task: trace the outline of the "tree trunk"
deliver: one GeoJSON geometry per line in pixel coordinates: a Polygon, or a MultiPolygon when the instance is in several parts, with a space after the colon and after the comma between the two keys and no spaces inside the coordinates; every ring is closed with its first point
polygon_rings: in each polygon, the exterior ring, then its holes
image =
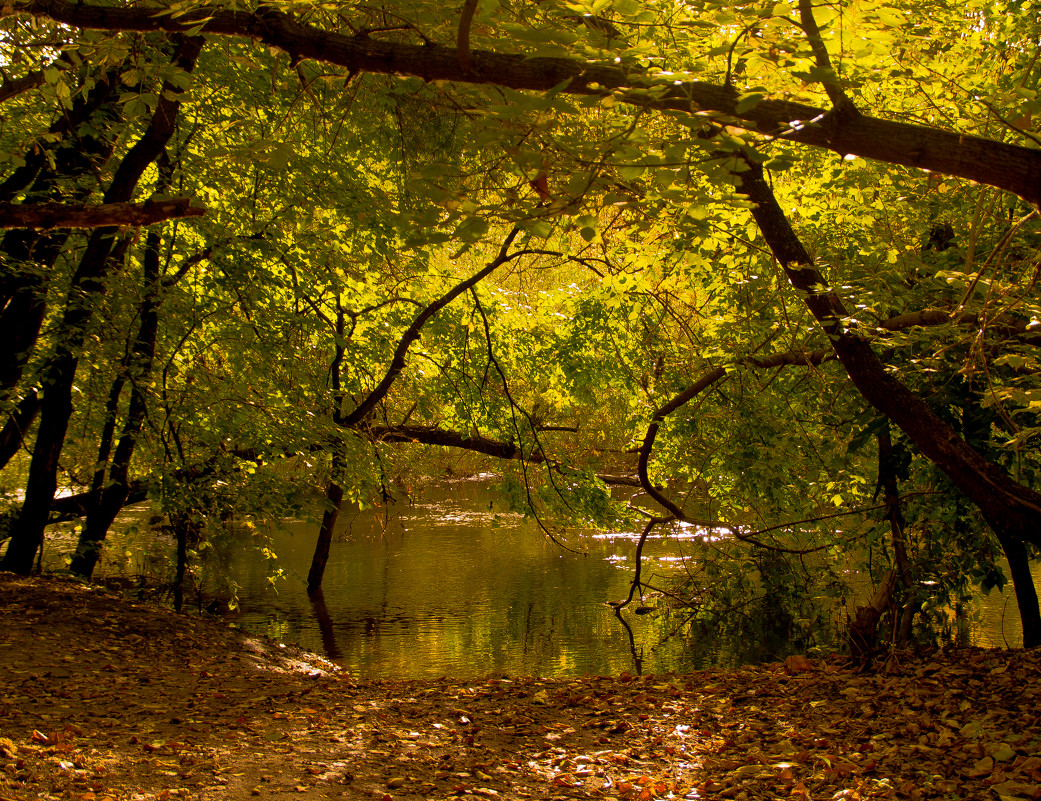
{"type": "Polygon", "coordinates": [[[856,609],[854,619],[850,622],[848,633],[851,657],[856,668],[862,670],[869,667],[877,645],[878,635],[878,623],[886,606],[890,604],[897,584],[897,575],[895,570],[888,570],[867,604],[856,609]]]}
{"type": "Polygon", "coordinates": [[[199,540],[199,523],[193,511],[171,513],[170,518],[170,523],[175,535],[176,545],[176,568],[173,589],[174,608],[178,612],[183,610],[184,587],[189,565],[189,548],[197,544],[199,540]]]}
{"type": "MultiPolygon", "coordinates": [[[[45,314],[49,274],[69,237],[69,231],[63,230],[42,234],[30,229],[10,231],[0,245],[5,261],[5,271],[0,287],[0,339],[5,345],[0,351],[0,397],[9,397],[15,390],[37,340],[45,314]]],[[[63,200],[61,178],[89,175],[110,157],[113,145],[110,138],[80,133],[80,126],[111,112],[116,100],[113,89],[118,82],[119,70],[112,69],[99,76],[85,99],[82,92],[77,92],[71,109],[50,127],[49,134],[60,139],[58,144],[34,149],[26,157],[26,163],[11,174],[0,186],[0,202],[6,202],[23,192],[30,197],[47,197],[56,200],[63,200]]],[[[80,187],[72,192],[72,200],[85,199],[91,192],[90,187],[80,187]]],[[[109,127],[99,123],[92,127],[105,132],[109,127]]],[[[20,206],[33,207],[35,203],[25,203],[20,206]]]]}
{"type": "Polygon", "coordinates": [[[1010,568],[1010,574],[1022,623],[1023,647],[1030,648],[1041,645],[1041,611],[1032,573],[1030,567],[1029,555],[1025,543],[997,534],[1010,568]]]}
{"type": "Polygon", "coordinates": [[[0,469],[3,469],[23,445],[28,430],[36,418],[39,411],[40,399],[37,390],[32,390],[24,396],[10,415],[8,420],[0,432],[0,469]]]}
{"type": "MultiPolygon", "coordinates": [[[[117,401],[127,374],[131,380],[131,394],[127,415],[106,482],[105,476],[112,430],[107,421],[98,460],[98,469],[85,522],[70,569],[74,574],[90,579],[101,553],[101,547],[110,527],[130,495],[129,467],[146,414],[144,390],[152,371],[158,334],[161,298],[160,255],[161,237],[158,231],[152,229],[146,238],[143,256],[143,296],[138,309],[140,325],[124,367],[124,373],[113,383],[112,398],[117,401]]],[[[158,190],[162,192],[168,184],[168,165],[164,158],[158,190]]],[[[110,411],[113,429],[117,403],[113,403],[110,411]]]]}
{"type": "MultiPolygon", "coordinates": [[[[118,228],[94,229],[72,281],[64,317],[58,330],[59,342],[42,378],[46,391],[41,402],[39,427],[30,465],[24,504],[12,530],[12,537],[0,568],[25,575],[31,571],[34,556],[42,543],[49,512],[57,487],[58,462],[73,411],[72,392],[80,353],[93,312],[93,301],[104,289],[104,279],[111,268],[110,256],[118,228]]],[[[124,157],[105,196],[105,202],[124,202],[130,199],[141,176],[160,154],[173,134],[180,105],[180,89],[164,83],[162,97],[146,132],[124,157]]],[[[182,70],[191,71],[202,46],[202,37],[182,38],[174,61],[182,70]]]]}
{"type": "Polygon", "coordinates": [[[913,574],[906,546],[905,523],[900,502],[891,436],[887,419],[877,436],[878,448],[878,482],[883,491],[886,505],[886,516],[889,521],[897,576],[899,581],[895,588],[893,599],[895,622],[894,645],[905,646],[909,641],[916,609],[913,574]]]}
{"type": "Polygon", "coordinates": [[[327,485],[325,509],[314,553],[308,575],[308,583],[307,590],[310,595],[320,592],[323,578],[330,551],[334,528],[342,506],[343,492],[342,487],[337,482],[337,468],[340,460],[334,456],[333,463],[333,476],[327,485]]]}
{"type": "Polygon", "coordinates": [[[752,213],[765,239],[794,287],[803,293],[806,304],[825,332],[846,372],[865,400],[899,427],[927,458],[934,462],[966,496],[978,506],[987,522],[999,535],[1041,546],[1041,495],[1011,479],[1001,468],[985,459],[936,414],[926,403],[887,371],[866,340],[845,324],[846,312],[841,302],[815,267],[777,202],[758,165],[750,164],[749,170],[740,174],[743,190],[756,205],[752,213]]]}
{"type": "MultiPolygon", "coordinates": [[[[1041,495],[1011,479],[999,466],[987,460],[905,385],[887,372],[867,341],[846,325],[847,314],[841,302],[816,268],[780,207],[759,166],[749,161],[749,170],[740,174],[743,192],[756,204],[752,213],[772,252],[780,263],[793,287],[803,293],[806,304],[827,335],[848,376],[866,401],[899,427],[927,458],[934,462],[977,507],[1004,547],[1005,542],[1041,544],[1041,495]]],[[[1031,583],[1017,599],[1025,604],[1024,633],[1029,630],[1034,637],[1038,618],[1037,599],[1031,583]]],[[[1021,561],[1013,548],[1014,571],[1021,572],[1021,561]]]]}

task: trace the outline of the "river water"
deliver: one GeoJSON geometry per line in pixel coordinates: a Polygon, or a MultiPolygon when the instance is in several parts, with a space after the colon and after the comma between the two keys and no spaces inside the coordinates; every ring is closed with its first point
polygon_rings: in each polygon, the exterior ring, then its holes
{"type": "MultiPolygon", "coordinates": [[[[196,571],[206,599],[228,587],[215,577],[226,573],[234,583],[239,607],[228,618],[235,625],[327,655],[359,677],[479,677],[494,674],[562,676],[681,671],[712,664],[728,666],[784,656],[800,645],[753,635],[724,638],[683,635],[683,615],[663,613],[661,598],[636,599],[621,622],[607,602],[625,599],[632,577],[636,532],[569,534],[564,542],[577,554],[551,542],[535,523],[505,509],[492,476],[432,484],[412,497],[379,509],[342,512],[325,574],[320,602],[308,599],[304,585],[318,529],[317,520],[286,521],[256,534],[242,533],[212,553],[210,565],[196,571]]],[[[110,537],[101,569],[109,574],[167,571],[173,543],[142,526],[128,526],[129,535],[110,537]]],[[[1019,645],[1019,624],[1010,590],[984,598],[981,618],[961,631],[962,640],[989,646],[1019,645]]],[[[679,529],[649,540],[644,553],[644,581],[661,587],[684,569],[683,556],[697,552],[698,532],[679,529]]],[[[50,551],[51,563],[73,544],[71,538],[59,539],[50,551]]]]}
{"type": "MultiPolygon", "coordinates": [[[[260,559],[249,548],[239,548],[231,557],[231,573],[239,581],[240,624],[326,654],[356,674],[372,677],[482,676],[495,673],[533,675],[574,675],[666,670],[683,667],[687,649],[681,640],[663,638],[663,621],[657,613],[625,615],[634,639],[607,603],[627,598],[636,534],[570,535],[565,541],[571,552],[549,540],[534,522],[506,510],[490,478],[445,483],[426,488],[410,502],[401,501],[388,508],[342,513],[323,582],[323,604],[309,603],[303,588],[318,527],[314,522],[292,522],[270,533],[276,561],[260,559]],[[287,575],[272,591],[268,576],[275,565],[287,575]]],[[[648,543],[644,578],[653,584],[674,551],[658,538],[648,543]]]]}

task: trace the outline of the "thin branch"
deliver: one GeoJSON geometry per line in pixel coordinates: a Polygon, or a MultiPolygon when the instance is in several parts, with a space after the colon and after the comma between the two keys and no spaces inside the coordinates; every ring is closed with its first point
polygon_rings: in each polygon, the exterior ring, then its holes
{"type": "MultiPolygon", "coordinates": [[[[806,34],[818,67],[836,74],[831,64],[830,59],[819,28],[813,16],[811,0],[799,0],[800,26],[806,34]]],[[[824,80],[823,86],[834,106],[836,113],[842,116],[855,116],[859,114],[854,104],[836,81],[824,80]]]]}
{"type": "Polygon", "coordinates": [[[520,228],[514,228],[507,236],[502,245],[497,256],[483,268],[469,278],[457,284],[450,290],[425,308],[415,319],[403,335],[399,342],[384,378],[356,408],[342,420],[341,425],[346,428],[355,428],[387,394],[397,377],[405,366],[405,358],[410,347],[419,337],[421,330],[425,323],[456,298],[478,283],[505,263],[527,252],[522,250],[510,255],[508,250],[520,232],[520,228]]]}
{"type": "Polygon", "coordinates": [[[634,596],[641,586],[642,558],[642,552],[646,541],[650,533],[656,525],[666,522],[667,518],[651,517],[646,524],[638,541],[635,554],[635,565],[633,577],[631,582],[628,597],[622,602],[609,602],[614,609],[616,613],[631,603],[634,596]]]}

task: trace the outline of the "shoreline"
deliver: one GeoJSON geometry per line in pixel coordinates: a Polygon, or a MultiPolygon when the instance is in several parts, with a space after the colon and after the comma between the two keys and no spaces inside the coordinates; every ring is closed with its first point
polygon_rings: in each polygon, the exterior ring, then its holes
{"type": "Polygon", "coordinates": [[[71,799],[78,801],[218,801],[274,797],[304,799],[588,798],[650,801],[656,798],[1041,798],[1041,651],[959,650],[895,658],[888,673],[856,674],[830,660],[673,675],[550,679],[506,677],[477,680],[356,680],[323,658],[232,629],[222,622],[181,615],[70,581],[0,575],[0,800],[71,799]]]}

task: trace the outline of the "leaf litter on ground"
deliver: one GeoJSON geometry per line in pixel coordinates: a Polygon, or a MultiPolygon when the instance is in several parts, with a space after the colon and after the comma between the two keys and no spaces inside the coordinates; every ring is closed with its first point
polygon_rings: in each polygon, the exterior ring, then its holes
{"type": "Polygon", "coordinates": [[[152,801],[242,799],[599,799],[625,801],[668,799],[1041,799],[1041,652],[958,649],[920,655],[896,654],[876,673],[854,673],[838,659],[793,658],[782,664],[658,676],[360,681],[320,657],[244,634],[221,623],[130,601],[107,591],[67,581],[0,577],[0,800],[152,801]]]}

